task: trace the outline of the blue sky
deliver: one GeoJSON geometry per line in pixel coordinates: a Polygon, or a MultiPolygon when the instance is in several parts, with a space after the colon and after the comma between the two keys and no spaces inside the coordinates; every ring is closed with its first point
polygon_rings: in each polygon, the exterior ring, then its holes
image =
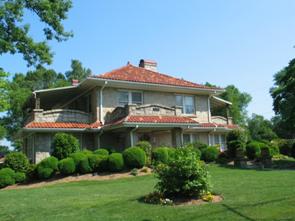
{"type": "MultiPolygon", "coordinates": [[[[138,64],[139,59],[144,58],[152,59],[158,61],[158,71],[200,83],[210,82],[217,85],[224,86],[233,84],[243,91],[250,93],[253,99],[248,109],[249,113],[257,113],[269,118],[273,117],[272,100],[269,94],[269,89],[273,84],[273,75],[287,64],[294,57],[295,33],[295,15],[294,11],[295,1],[279,0],[205,0],[201,1],[195,0],[148,0],[129,0],[125,1],[113,0],[98,1],[94,0],[82,1],[74,0],[68,19],[64,24],[66,29],[74,31],[74,37],[66,42],[60,43],[50,42],[50,46],[55,54],[53,63],[50,67],[60,72],[64,72],[69,69],[71,59],[80,59],[84,66],[90,68],[96,75],[124,65],[129,61],[134,64],[138,64]]],[[[0,60],[0,66],[11,73],[28,71],[26,64],[21,60],[21,56],[3,55],[0,60]]],[[[31,25],[31,35],[38,39],[42,37],[42,27],[33,15],[27,14],[26,19],[31,25]]]]}

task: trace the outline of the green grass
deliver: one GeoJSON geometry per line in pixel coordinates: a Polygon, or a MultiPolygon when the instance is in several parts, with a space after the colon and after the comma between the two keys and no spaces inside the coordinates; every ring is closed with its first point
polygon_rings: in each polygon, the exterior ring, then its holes
{"type": "Polygon", "coordinates": [[[73,183],[61,184],[40,188],[32,189],[4,190],[0,191],[0,221],[13,220],[19,220],[23,221],[28,220],[48,220],[52,221],[57,220],[72,221],[79,220],[83,221],[94,220],[101,220],[105,221],[110,220],[146,221],[163,220],[183,221],[200,220],[251,220],[295,220],[295,171],[289,170],[258,171],[254,170],[244,170],[216,167],[218,166],[210,166],[211,175],[215,191],[222,193],[224,199],[221,203],[213,204],[207,204],[199,206],[182,206],[176,207],[170,206],[150,205],[139,202],[138,199],[144,195],[152,191],[156,180],[151,176],[129,178],[109,181],[84,181],[73,183]]]}

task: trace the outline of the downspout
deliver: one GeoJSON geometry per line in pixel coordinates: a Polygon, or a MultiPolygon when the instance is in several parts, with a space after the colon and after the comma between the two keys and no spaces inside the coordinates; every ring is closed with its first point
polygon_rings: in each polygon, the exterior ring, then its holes
{"type": "Polygon", "coordinates": [[[208,110],[208,122],[211,123],[211,107],[210,100],[213,95],[209,95],[208,98],[208,104],[207,102],[208,110]]]}
{"type": "Polygon", "coordinates": [[[131,147],[134,146],[133,133],[133,132],[137,130],[139,126],[137,125],[136,124],[135,128],[133,128],[130,132],[130,145],[131,147]]]}
{"type": "Polygon", "coordinates": [[[103,86],[101,87],[100,92],[100,105],[99,114],[99,118],[100,122],[103,122],[102,116],[103,114],[103,109],[102,111],[103,105],[103,91],[106,86],[108,82],[106,81],[105,81],[103,86]]]}

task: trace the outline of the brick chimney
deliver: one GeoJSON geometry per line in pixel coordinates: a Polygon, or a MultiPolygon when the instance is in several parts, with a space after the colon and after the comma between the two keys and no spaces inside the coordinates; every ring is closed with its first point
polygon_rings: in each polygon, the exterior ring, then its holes
{"type": "Polygon", "coordinates": [[[72,86],[77,86],[79,84],[79,80],[73,79],[72,80],[72,86]]]}
{"type": "Polygon", "coordinates": [[[157,62],[156,62],[152,60],[145,59],[141,59],[139,63],[139,67],[145,68],[145,69],[157,72],[157,62]]]}

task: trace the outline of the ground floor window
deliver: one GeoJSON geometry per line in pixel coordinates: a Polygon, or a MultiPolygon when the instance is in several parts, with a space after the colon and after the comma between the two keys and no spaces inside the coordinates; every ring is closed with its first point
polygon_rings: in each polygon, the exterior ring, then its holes
{"type": "Polygon", "coordinates": [[[220,146],[220,151],[225,151],[226,149],[226,139],[225,134],[211,134],[210,137],[210,145],[216,145],[220,146]]]}
{"type": "Polygon", "coordinates": [[[183,142],[184,146],[186,144],[197,142],[199,141],[199,136],[198,134],[188,133],[184,133],[183,136],[183,142]]]}

